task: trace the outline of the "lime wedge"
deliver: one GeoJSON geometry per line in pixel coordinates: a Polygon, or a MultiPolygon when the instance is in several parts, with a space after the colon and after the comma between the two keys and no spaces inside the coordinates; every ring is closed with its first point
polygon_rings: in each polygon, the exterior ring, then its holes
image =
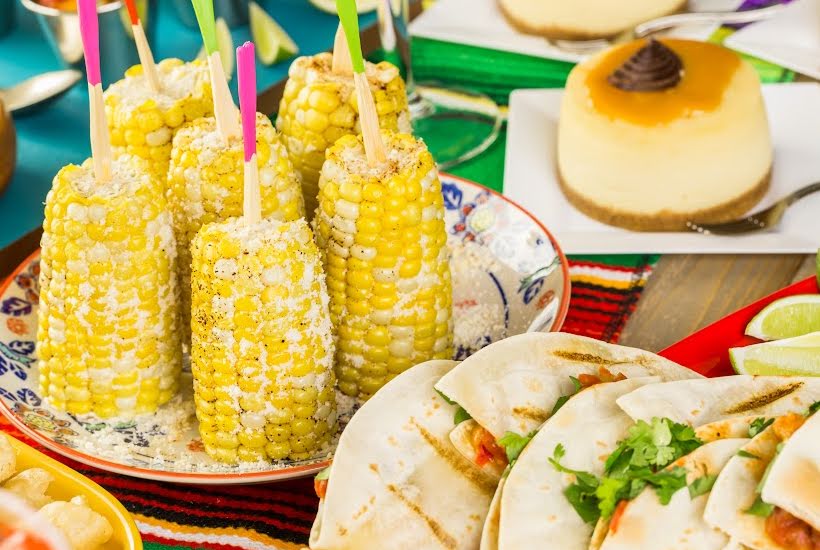
{"type": "Polygon", "coordinates": [[[295,56],[299,51],[297,45],[277,22],[255,2],[249,2],[249,14],[251,33],[256,46],[258,57],[263,64],[270,65],[295,56]]]}
{"type": "Polygon", "coordinates": [[[775,375],[820,376],[820,332],[814,332],[798,337],[753,345],[741,348],[730,348],[729,353],[734,370],[739,374],[762,375],[775,375]]]}
{"type": "MultiPolygon", "coordinates": [[[[309,0],[310,3],[317,8],[328,13],[337,14],[336,5],[335,0],[309,0]]],[[[375,10],[377,7],[379,0],[356,0],[358,14],[365,13],[375,10]]]]}
{"type": "Polygon", "coordinates": [[[813,332],[820,331],[820,294],[809,294],[785,297],[770,304],[753,318],[746,328],[746,334],[763,340],[776,340],[804,335],[813,332]]]}
{"type": "MultiPolygon", "coordinates": [[[[230,30],[224,19],[218,17],[215,26],[217,42],[217,46],[227,81],[230,81],[233,74],[235,61],[234,60],[234,45],[230,30]]],[[[207,55],[204,45],[197,55],[197,59],[207,59],[207,55]]]]}

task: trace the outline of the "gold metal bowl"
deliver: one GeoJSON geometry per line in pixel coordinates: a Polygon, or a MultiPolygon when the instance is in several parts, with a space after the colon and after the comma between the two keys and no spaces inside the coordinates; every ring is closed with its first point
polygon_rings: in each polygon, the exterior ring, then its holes
{"type": "Polygon", "coordinates": [[[12,177],[16,162],[16,133],[11,115],[6,110],[2,101],[0,101],[0,195],[4,192],[12,177]]]}

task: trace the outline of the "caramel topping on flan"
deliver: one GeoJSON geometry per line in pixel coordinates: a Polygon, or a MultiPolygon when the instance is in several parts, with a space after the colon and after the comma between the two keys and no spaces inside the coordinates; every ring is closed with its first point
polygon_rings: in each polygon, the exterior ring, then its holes
{"type": "Polygon", "coordinates": [[[665,39],[653,46],[652,41],[638,40],[615,48],[605,55],[588,73],[586,79],[590,100],[597,111],[614,119],[619,119],[635,124],[650,126],[667,123],[683,117],[690,117],[700,112],[711,111],[719,107],[726,89],[740,64],[740,57],[728,49],[712,44],[686,40],[665,39]]]}

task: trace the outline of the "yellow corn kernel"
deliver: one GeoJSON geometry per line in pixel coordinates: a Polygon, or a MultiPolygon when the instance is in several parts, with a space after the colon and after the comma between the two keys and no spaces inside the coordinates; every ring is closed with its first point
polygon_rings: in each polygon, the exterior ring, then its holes
{"type": "MultiPolygon", "coordinates": [[[[179,277],[182,287],[182,307],[185,342],[189,341],[191,299],[190,294],[190,240],[203,225],[224,220],[241,215],[243,206],[243,178],[244,156],[241,137],[234,137],[226,144],[207,151],[198,150],[201,143],[208,142],[223,143],[213,118],[207,117],[186,125],[175,134],[168,173],[168,192],[169,204],[174,220],[174,228],[179,258],[179,277]]],[[[287,153],[269,119],[261,114],[257,116],[258,158],[262,215],[284,221],[291,221],[305,215],[298,177],[289,161],[287,153]]],[[[223,245],[234,249],[214,249],[211,254],[226,258],[235,258],[239,250],[228,243],[223,245]]],[[[275,254],[261,254],[265,266],[275,266],[278,260],[275,254]]],[[[219,296],[229,297],[230,291],[227,286],[219,290],[219,296]]]]}
{"type": "Polygon", "coordinates": [[[346,136],[328,150],[319,197],[322,207],[315,222],[322,230],[317,233],[317,241],[323,253],[331,302],[330,311],[337,333],[336,370],[341,392],[366,398],[394,376],[418,362],[451,353],[451,280],[442,249],[447,242],[444,224],[431,225],[423,220],[422,212],[434,212],[434,221],[443,218],[443,204],[432,193],[422,193],[422,182],[429,182],[434,165],[424,145],[408,136],[383,131],[383,139],[393,158],[403,159],[396,165],[387,165],[375,173],[368,165],[360,138],[346,136]],[[438,319],[448,331],[438,332],[438,319]],[[367,171],[356,172],[358,166],[367,167],[367,171]]]}
{"type": "Polygon", "coordinates": [[[321,273],[319,254],[305,220],[282,222],[269,218],[249,228],[241,218],[203,226],[192,242],[192,329],[191,356],[196,409],[198,418],[213,418],[214,422],[200,423],[200,433],[208,453],[216,460],[258,461],[307,458],[333,435],[327,422],[319,425],[318,421],[328,417],[335,408],[334,377],[332,370],[333,345],[328,308],[322,307],[316,316],[315,304],[328,303],[322,280],[305,280],[304,272],[321,273]],[[314,377],[322,384],[302,387],[305,377],[313,372],[326,375],[314,377]],[[233,262],[229,277],[223,278],[226,261],[233,262]],[[225,455],[220,449],[236,449],[234,455],[225,455]],[[275,273],[266,271],[265,264],[275,266],[275,273]]]}
{"type": "Polygon", "coordinates": [[[80,188],[75,179],[85,174],[93,181],[91,161],[81,167],[67,166],[58,173],[47,199],[44,244],[41,256],[39,325],[43,330],[38,331],[42,393],[51,399],[54,406],[76,414],[93,413],[101,417],[124,416],[154,412],[170,395],[161,394],[159,387],[176,389],[182,361],[176,313],[178,289],[175,273],[171,220],[166,209],[164,183],[156,179],[144,161],[126,153],[112,163],[112,182],[80,188]],[[53,232],[55,213],[64,216],[72,230],[61,234],[53,232]],[[78,296],[84,296],[88,307],[76,308],[78,296]],[[76,228],[81,238],[71,237],[76,228]]]}
{"type": "Polygon", "coordinates": [[[182,96],[165,97],[162,102],[155,101],[153,94],[148,87],[135,81],[144,79],[142,68],[138,65],[126,71],[124,79],[109,86],[104,95],[110,135],[116,152],[123,151],[144,159],[156,177],[164,180],[168,171],[170,156],[170,142],[177,128],[187,121],[192,121],[212,113],[212,97],[207,64],[201,60],[183,64],[180,60],[166,59],[157,64],[160,81],[188,78],[194,85],[182,96]],[[134,99],[132,90],[144,90],[144,95],[134,99]],[[125,102],[120,100],[127,92],[133,101],[125,102]]]}
{"type": "MultiPolygon", "coordinates": [[[[358,110],[352,79],[334,74],[331,69],[331,54],[323,53],[310,57],[300,57],[291,64],[288,82],[280,105],[277,128],[282,134],[291,159],[302,180],[302,188],[307,213],[311,218],[319,205],[317,198],[319,191],[319,173],[325,158],[325,151],[336,142],[355,135],[358,124],[358,110]]],[[[410,128],[405,87],[398,70],[388,63],[383,62],[375,66],[367,62],[366,69],[372,93],[378,98],[377,111],[381,128],[395,131],[410,132],[410,128]],[[388,82],[381,80],[386,74],[388,82]]]]}

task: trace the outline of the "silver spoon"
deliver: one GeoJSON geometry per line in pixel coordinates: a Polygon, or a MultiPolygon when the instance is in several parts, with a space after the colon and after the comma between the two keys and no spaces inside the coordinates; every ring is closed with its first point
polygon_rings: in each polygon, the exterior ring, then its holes
{"type": "Polygon", "coordinates": [[[5,105],[8,111],[19,114],[27,111],[44,102],[57,98],[74,86],[83,76],[81,71],[70,69],[43,73],[5,89],[0,89],[0,99],[5,105]]]}

